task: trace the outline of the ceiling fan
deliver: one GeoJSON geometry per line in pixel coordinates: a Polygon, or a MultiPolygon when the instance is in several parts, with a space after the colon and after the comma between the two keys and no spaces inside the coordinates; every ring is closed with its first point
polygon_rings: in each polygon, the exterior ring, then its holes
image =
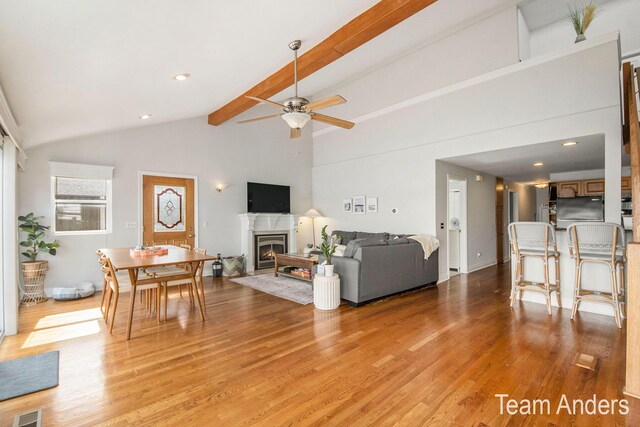
{"type": "Polygon", "coordinates": [[[301,45],[301,40],[295,40],[289,44],[290,49],[294,51],[294,76],[295,96],[287,99],[281,103],[276,102],[252,96],[246,96],[247,98],[281,109],[283,113],[239,121],[238,123],[245,123],[273,118],[280,117],[291,127],[290,138],[297,138],[301,136],[301,130],[310,120],[314,120],[347,129],[351,129],[355,124],[351,122],[337,118],[321,114],[316,113],[317,110],[328,107],[345,103],[347,101],[342,97],[337,95],[326,98],[322,100],[311,102],[308,99],[298,96],[297,61],[297,52],[301,45]]]}

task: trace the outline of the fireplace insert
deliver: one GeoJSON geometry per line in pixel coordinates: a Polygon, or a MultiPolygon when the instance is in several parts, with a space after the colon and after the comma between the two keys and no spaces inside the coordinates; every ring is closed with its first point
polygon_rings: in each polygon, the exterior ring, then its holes
{"type": "Polygon", "coordinates": [[[288,234],[262,234],[254,236],[255,242],[254,246],[255,248],[254,266],[256,270],[270,268],[274,268],[275,264],[275,258],[276,254],[287,253],[288,249],[288,234]]]}

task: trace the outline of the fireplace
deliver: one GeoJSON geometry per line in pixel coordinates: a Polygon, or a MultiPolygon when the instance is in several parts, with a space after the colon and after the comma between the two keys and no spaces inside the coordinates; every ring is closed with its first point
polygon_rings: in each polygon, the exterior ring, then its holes
{"type": "Polygon", "coordinates": [[[270,268],[274,268],[275,264],[275,254],[287,253],[288,249],[288,234],[256,234],[254,237],[254,245],[255,249],[254,264],[256,270],[270,268]]]}

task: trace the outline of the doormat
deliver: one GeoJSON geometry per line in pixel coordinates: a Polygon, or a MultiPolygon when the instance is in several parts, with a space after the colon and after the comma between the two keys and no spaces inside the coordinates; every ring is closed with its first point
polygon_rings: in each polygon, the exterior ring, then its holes
{"type": "Polygon", "coordinates": [[[49,352],[0,362],[0,401],[2,401],[57,386],[59,379],[59,351],[49,352]]]}

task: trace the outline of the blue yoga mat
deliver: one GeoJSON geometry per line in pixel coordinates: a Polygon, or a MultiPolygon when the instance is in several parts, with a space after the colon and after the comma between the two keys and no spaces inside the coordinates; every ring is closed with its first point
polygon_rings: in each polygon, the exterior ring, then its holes
{"type": "Polygon", "coordinates": [[[36,355],[0,362],[0,401],[2,401],[57,386],[59,379],[59,351],[54,351],[36,355]]]}

